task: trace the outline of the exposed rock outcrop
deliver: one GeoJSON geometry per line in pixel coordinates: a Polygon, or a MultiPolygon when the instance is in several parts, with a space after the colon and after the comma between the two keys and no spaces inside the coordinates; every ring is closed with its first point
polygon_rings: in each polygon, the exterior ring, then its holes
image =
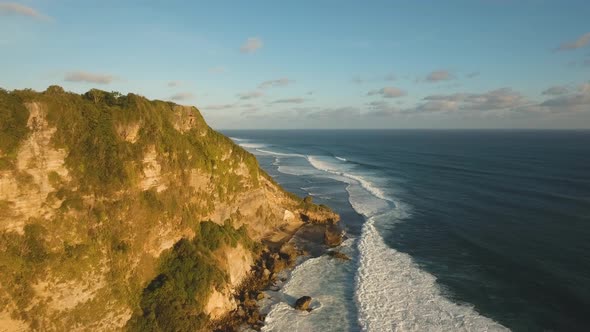
{"type": "Polygon", "coordinates": [[[311,309],[309,307],[311,303],[312,299],[311,297],[307,296],[303,296],[296,300],[295,305],[294,303],[294,308],[298,310],[307,311],[311,311],[311,309]]]}
{"type": "Polygon", "coordinates": [[[347,261],[351,259],[350,257],[339,251],[333,250],[327,252],[328,256],[345,261],[347,261]]]}
{"type": "Polygon", "coordinates": [[[50,218],[54,215],[55,210],[62,203],[60,199],[48,200],[48,194],[56,191],[55,187],[61,182],[69,182],[69,170],[65,167],[66,149],[56,147],[50,142],[56,130],[47,121],[47,112],[45,106],[38,102],[29,102],[24,105],[29,111],[29,116],[26,125],[30,132],[27,138],[21,143],[16,155],[15,170],[0,170],[0,210],[5,210],[0,213],[0,230],[14,231],[22,234],[25,223],[28,219],[37,217],[50,218]],[[2,202],[7,206],[2,206],[2,202]]]}
{"type": "Polygon", "coordinates": [[[333,212],[327,208],[319,208],[315,210],[307,209],[303,209],[299,211],[302,220],[306,222],[317,224],[336,224],[340,219],[339,215],[333,212]]]}
{"type": "Polygon", "coordinates": [[[329,247],[334,247],[338,246],[342,243],[343,239],[343,233],[341,229],[337,226],[331,225],[327,227],[326,228],[324,232],[324,244],[328,246],[329,247]]]}

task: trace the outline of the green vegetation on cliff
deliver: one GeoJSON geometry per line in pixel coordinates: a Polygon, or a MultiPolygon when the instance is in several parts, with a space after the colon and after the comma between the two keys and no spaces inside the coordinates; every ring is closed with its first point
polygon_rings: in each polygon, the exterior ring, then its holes
{"type": "Polygon", "coordinates": [[[235,247],[239,241],[246,246],[250,246],[251,242],[246,233],[245,228],[234,229],[229,222],[222,226],[209,222],[204,222],[199,225],[196,236],[191,240],[183,239],[176,243],[172,249],[162,257],[158,276],[152,280],[143,292],[140,304],[141,311],[135,313],[127,325],[129,331],[196,331],[204,328],[208,320],[203,311],[212,288],[220,289],[228,280],[227,273],[218,267],[218,263],[214,256],[214,251],[224,245],[235,247]]]}
{"type": "MultiPolygon", "coordinates": [[[[28,103],[40,103],[46,110],[48,124],[58,129],[52,139],[56,146],[66,148],[68,152],[66,162],[78,182],[79,188],[85,191],[117,189],[132,184],[140,173],[142,165],[138,162],[148,147],[154,146],[162,164],[162,171],[196,168],[219,176],[227,190],[224,194],[241,191],[240,180],[220,161],[231,148],[236,157],[245,163],[251,172],[256,173],[258,169],[256,160],[252,155],[241,149],[235,149],[230,139],[209,128],[196,108],[182,107],[170,102],[152,101],[134,94],[122,95],[116,92],[107,92],[93,89],[82,95],[65,92],[60,87],[52,86],[42,93],[26,90],[7,92],[0,89],[0,150],[11,156],[28,133],[27,120],[29,113],[24,105],[28,103]],[[128,142],[123,137],[127,128],[139,125],[136,142],[128,142]]],[[[257,185],[257,176],[252,176],[253,185],[257,185]]]]}
{"type": "Polygon", "coordinates": [[[213,289],[228,286],[227,268],[219,262],[224,250],[238,244],[255,254],[258,244],[249,238],[259,238],[289,222],[283,219],[285,209],[308,212],[319,209],[313,204],[286,193],[258,166],[255,157],[209,127],[197,109],[129,94],[91,90],[83,94],[71,93],[53,85],[44,92],[25,90],[7,91],[0,89],[0,315],[22,323],[30,330],[68,330],[77,329],[111,331],[126,327],[133,330],[193,330],[208,323],[203,310],[213,289]]]}
{"type": "Polygon", "coordinates": [[[183,275],[166,273],[176,260],[169,254],[158,264],[160,233],[175,239],[182,239],[188,228],[196,234],[193,240],[180,240],[173,252],[193,246],[191,273],[199,273],[194,289],[181,291],[198,294],[200,300],[192,307],[201,310],[207,290],[225,280],[225,276],[212,260],[211,253],[222,244],[234,245],[239,241],[252,248],[244,227],[234,231],[231,225],[218,226],[210,222],[200,223],[203,218],[212,213],[216,205],[234,200],[236,196],[259,187],[259,169],[255,157],[235,145],[231,140],[209,128],[197,109],[162,101],[151,101],[138,95],[92,90],[82,95],[66,92],[54,85],[41,93],[30,90],[0,91],[0,188],[7,188],[12,178],[16,179],[19,195],[3,189],[0,196],[0,307],[8,309],[11,317],[27,322],[30,327],[66,329],[76,324],[89,325],[98,318],[91,313],[111,305],[110,312],[125,308],[138,308],[147,301],[141,291],[159,269],[175,281],[183,275]],[[74,291],[65,288],[62,295],[54,294],[40,303],[36,297],[45,283],[55,291],[56,284],[65,283],[77,289],[78,297],[90,296],[94,299],[67,310],[51,311],[52,301],[74,291]],[[16,207],[44,188],[43,180],[51,186],[38,207],[16,207]],[[65,151],[61,160],[51,160],[56,154],[48,155],[47,148],[65,151]],[[48,162],[58,166],[61,162],[67,171],[45,171],[48,162]],[[150,168],[157,167],[157,173],[152,170],[153,182],[146,181],[150,168]],[[91,290],[101,285],[109,285],[97,291],[91,290]],[[200,181],[191,182],[196,173],[200,181]],[[23,144],[30,137],[32,143],[23,144]],[[40,147],[30,150],[36,144],[40,147]]]}
{"type": "Polygon", "coordinates": [[[27,122],[29,113],[19,97],[0,88],[0,170],[12,167],[15,158],[16,149],[28,133],[27,122]]]}

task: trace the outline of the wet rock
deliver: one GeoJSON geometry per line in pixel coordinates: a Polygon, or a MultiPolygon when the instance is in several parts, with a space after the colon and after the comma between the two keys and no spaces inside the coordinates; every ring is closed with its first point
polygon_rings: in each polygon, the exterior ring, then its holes
{"type": "Polygon", "coordinates": [[[272,260],[268,266],[271,272],[276,274],[280,272],[288,266],[288,264],[283,260],[277,257],[277,258],[272,260]]]}
{"type": "Polygon", "coordinates": [[[279,255],[280,258],[286,261],[290,264],[294,262],[298,256],[302,254],[301,250],[300,250],[292,244],[290,243],[286,243],[280,248],[279,255]]]}
{"type": "Polygon", "coordinates": [[[247,308],[257,308],[257,303],[255,299],[249,298],[245,301],[244,302],[244,306],[247,308]]]}
{"type": "Polygon", "coordinates": [[[334,247],[338,246],[342,243],[343,239],[343,232],[337,227],[327,227],[324,233],[324,244],[328,246],[329,247],[334,247]]]}
{"type": "Polygon", "coordinates": [[[311,309],[309,308],[312,298],[308,296],[304,296],[300,298],[295,302],[294,307],[296,309],[304,311],[311,311],[311,309]]]}
{"type": "Polygon", "coordinates": [[[347,261],[351,259],[350,257],[343,253],[339,251],[334,250],[332,251],[328,251],[327,253],[330,257],[338,259],[347,261]]]}
{"type": "Polygon", "coordinates": [[[260,319],[260,315],[258,311],[257,310],[251,312],[249,317],[247,321],[248,324],[256,324],[258,323],[260,319]]]}

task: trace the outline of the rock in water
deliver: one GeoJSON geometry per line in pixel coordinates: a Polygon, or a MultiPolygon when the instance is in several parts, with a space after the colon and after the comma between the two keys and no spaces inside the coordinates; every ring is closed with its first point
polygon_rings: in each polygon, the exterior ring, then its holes
{"type": "Polygon", "coordinates": [[[330,247],[334,247],[338,246],[342,243],[343,239],[343,235],[341,230],[337,227],[327,227],[324,233],[324,244],[325,244],[330,247]]]}
{"type": "Polygon", "coordinates": [[[335,251],[328,251],[328,253],[327,253],[330,257],[335,258],[342,260],[350,260],[350,257],[345,254],[341,252],[337,251],[333,250],[335,251]]]}
{"type": "Polygon", "coordinates": [[[309,307],[310,304],[312,299],[308,296],[304,296],[300,298],[295,302],[294,308],[299,310],[306,311],[311,311],[311,309],[309,307]]]}

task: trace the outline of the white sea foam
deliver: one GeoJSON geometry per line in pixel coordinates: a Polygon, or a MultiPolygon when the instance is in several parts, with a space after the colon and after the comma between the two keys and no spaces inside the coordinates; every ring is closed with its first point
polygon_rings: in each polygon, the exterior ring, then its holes
{"type": "Polygon", "coordinates": [[[400,202],[396,202],[365,175],[352,174],[326,160],[313,156],[308,158],[311,165],[330,174],[345,177],[351,205],[359,213],[367,218],[358,244],[359,256],[359,266],[356,278],[356,300],[359,312],[359,322],[363,330],[368,331],[507,331],[505,327],[478,313],[471,307],[454,303],[443,296],[434,276],[422,270],[414,263],[409,255],[396,251],[385,244],[375,224],[381,222],[390,224],[400,222],[409,215],[411,209],[400,202]]]}
{"type": "Polygon", "coordinates": [[[364,227],[359,244],[360,259],[357,275],[357,289],[356,294],[359,311],[359,321],[363,329],[367,331],[506,331],[506,328],[490,319],[479,314],[471,307],[454,303],[443,296],[437,284],[435,277],[418,268],[407,254],[401,253],[387,246],[375,226],[380,217],[373,217],[368,219],[364,227]]]}
{"type": "Polygon", "coordinates": [[[346,159],[341,157],[335,156],[335,158],[341,161],[345,162],[348,160],[346,159]]]}
{"type": "Polygon", "coordinates": [[[267,146],[266,144],[258,143],[239,143],[240,146],[244,148],[253,149],[263,148],[267,146]]]}
{"type": "Polygon", "coordinates": [[[244,148],[247,149],[252,150],[250,151],[256,154],[258,148],[264,148],[268,146],[268,144],[266,144],[258,142],[254,142],[250,139],[238,138],[234,137],[230,137],[235,143],[244,148]]]}
{"type": "Polygon", "coordinates": [[[308,167],[300,166],[290,166],[280,165],[276,167],[278,171],[285,174],[297,176],[312,175],[317,174],[317,171],[308,167]]]}
{"type": "MultiPolygon", "coordinates": [[[[266,291],[267,298],[261,302],[261,312],[268,312],[262,331],[350,331],[350,327],[357,325],[356,318],[356,309],[352,301],[343,301],[347,294],[353,293],[354,284],[350,279],[350,275],[355,273],[355,265],[348,263],[344,263],[326,256],[309,259],[296,267],[291,273],[288,279],[279,291],[266,291]],[[311,312],[303,312],[291,307],[300,296],[312,296],[311,312]]],[[[352,257],[354,250],[354,239],[347,239],[339,249],[352,257]]]]}
{"type": "Polygon", "coordinates": [[[281,157],[305,158],[313,168],[321,172],[312,173],[303,166],[294,167],[278,165],[281,172],[297,175],[325,176],[346,183],[350,202],[353,208],[367,219],[358,242],[358,251],[352,248],[353,239],[344,246],[358,263],[358,271],[338,270],[345,267],[350,269],[355,264],[337,264],[325,257],[310,259],[297,267],[283,288],[278,292],[268,292],[272,298],[267,303],[268,316],[265,321],[264,331],[333,331],[354,330],[359,323],[361,329],[367,331],[507,331],[505,327],[478,313],[470,306],[457,304],[444,297],[434,276],[420,269],[409,255],[397,251],[386,245],[376,226],[382,223],[390,225],[403,221],[412,211],[409,207],[391,197],[375,183],[381,181],[373,174],[361,173],[337,157],[311,156],[281,153],[262,149],[256,150],[281,157]],[[311,304],[318,309],[308,313],[296,311],[288,304],[298,297],[308,295],[316,300],[311,304]],[[359,322],[351,322],[345,304],[350,304],[346,294],[346,287],[355,287],[347,292],[354,292],[359,322]],[[355,284],[350,285],[350,275],[356,273],[355,284]]]}
{"type": "Polygon", "coordinates": [[[257,148],[256,150],[259,152],[272,155],[286,157],[298,157],[305,158],[305,156],[300,154],[289,153],[285,153],[273,151],[265,149],[257,148]]]}
{"type": "Polygon", "coordinates": [[[381,189],[373,185],[373,183],[368,180],[363,176],[348,173],[339,169],[337,165],[330,164],[327,160],[321,160],[320,157],[314,156],[308,156],[307,159],[311,165],[318,169],[329,173],[338,175],[346,177],[356,181],[366,190],[378,198],[386,201],[393,202],[389,197],[387,197],[381,189]]]}

